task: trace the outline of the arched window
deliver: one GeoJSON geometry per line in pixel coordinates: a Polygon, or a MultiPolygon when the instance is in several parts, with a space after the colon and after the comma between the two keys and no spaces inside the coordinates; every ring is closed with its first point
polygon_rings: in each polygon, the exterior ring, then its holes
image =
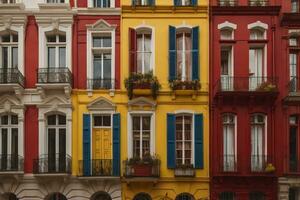
{"type": "Polygon", "coordinates": [[[16,195],[12,193],[7,193],[3,194],[2,198],[3,196],[3,200],[18,200],[18,199],[16,195]]]}
{"type": "Polygon", "coordinates": [[[11,170],[17,170],[18,168],[18,156],[19,158],[18,151],[19,153],[18,144],[18,131],[19,133],[18,126],[18,116],[14,114],[5,114],[7,115],[2,115],[0,119],[0,138],[1,136],[0,153],[1,165],[0,167],[2,171],[11,170]]]}
{"type": "Polygon", "coordinates": [[[133,199],[134,200],[152,200],[151,196],[149,194],[145,193],[140,193],[136,195],[133,199]]]}
{"type": "Polygon", "coordinates": [[[1,34],[0,35],[0,42],[1,50],[0,55],[1,61],[0,65],[2,69],[3,70],[7,70],[2,72],[0,73],[6,73],[10,72],[8,70],[10,68],[18,68],[18,35],[16,32],[10,31],[5,31],[1,34]]]}
{"type": "Polygon", "coordinates": [[[265,36],[265,30],[264,30],[260,28],[254,28],[250,30],[250,39],[253,40],[262,40],[266,39],[265,36]]]}
{"type": "Polygon", "coordinates": [[[48,198],[44,199],[47,200],[67,200],[67,199],[63,194],[59,193],[54,193],[50,195],[49,194],[48,198]]]}
{"type": "Polygon", "coordinates": [[[220,200],[235,200],[235,194],[232,192],[222,192],[221,194],[220,192],[219,199],[220,200]]]}
{"type": "Polygon", "coordinates": [[[194,200],[194,198],[191,194],[185,193],[181,193],[183,194],[180,194],[177,196],[175,200],[194,200]]]}
{"type": "Polygon", "coordinates": [[[92,198],[90,199],[93,200],[112,200],[112,199],[108,193],[104,192],[100,192],[95,194],[94,194],[92,198]]]}
{"type": "Polygon", "coordinates": [[[66,34],[63,32],[48,32],[50,33],[46,33],[46,38],[47,52],[46,57],[47,55],[47,64],[48,68],[66,68],[66,34]]]}
{"type": "Polygon", "coordinates": [[[235,165],[236,161],[236,116],[233,114],[228,113],[224,114],[222,118],[223,120],[222,125],[223,123],[223,170],[226,171],[235,171],[236,167],[235,165]]]}
{"type": "Polygon", "coordinates": [[[49,172],[53,171],[54,172],[65,172],[66,168],[66,116],[61,114],[54,114],[52,115],[48,115],[47,118],[47,136],[48,142],[47,140],[48,152],[48,168],[49,172]]]}
{"type": "Polygon", "coordinates": [[[231,40],[235,39],[233,37],[233,30],[229,28],[224,28],[220,30],[220,39],[223,40],[231,40]]]}
{"type": "Polygon", "coordinates": [[[266,116],[263,114],[253,114],[251,117],[251,170],[254,171],[262,171],[265,169],[266,159],[266,140],[266,116]]]}

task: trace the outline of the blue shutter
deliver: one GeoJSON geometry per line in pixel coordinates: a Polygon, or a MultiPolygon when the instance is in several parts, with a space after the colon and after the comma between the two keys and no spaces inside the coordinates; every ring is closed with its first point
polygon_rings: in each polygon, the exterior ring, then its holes
{"type": "Polygon", "coordinates": [[[120,176],[120,115],[121,114],[117,113],[113,115],[113,176],[120,176]]]}
{"type": "Polygon", "coordinates": [[[174,0],[174,6],[178,6],[178,2],[179,4],[178,0],[174,0]]]}
{"type": "Polygon", "coordinates": [[[149,0],[149,4],[152,6],[155,6],[155,0],[149,0]]]}
{"type": "Polygon", "coordinates": [[[174,169],[175,167],[175,115],[173,114],[167,114],[167,167],[170,169],[174,169]]]}
{"type": "Polygon", "coordinates": [[[90,141],[90,115],[88,114],[83,114],[83,172],[84,176],[90,176],[91,173],[90,172],[91,167],[90,163],[91,153],[90,146],[91,148],[90,141]]]}
{"type": "Polygon", "coordinates": [[[197,5],[197,0],[192,0],[192,5],[195,6],[197,5]]]}
{"type": "Polygon", "coordinates": [[[169,80],[173,80],[176,79],[176,28],[172,26],[169,26],[169,80]]]}
{"type": "Polygon", "coordinates": [[[192,80],[199,80],[199,27],[194,27],[192,30],[192,80]]]}
{"type": "Polygon", "coordinates": [[[135,6],[136,5],[135,0],[132,0],[132,6],[135,6]]]}
{"type": "Polygon", "coordinates": [[[203,148],[203,114],[195,114],[194,119],[194,150],[195,164],[195,168],[199,169],[203,169],[204,163],[203,165],[204,161],[203,155],[204,157],[203,148]]]}

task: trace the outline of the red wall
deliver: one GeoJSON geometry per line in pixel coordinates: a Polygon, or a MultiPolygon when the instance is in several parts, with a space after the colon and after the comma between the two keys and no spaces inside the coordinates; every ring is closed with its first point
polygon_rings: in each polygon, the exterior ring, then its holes
{"type": "Polygon", "coordinates": [[[25,87],[28,88],[35,88],[35,85],[37,81],[38,58],[38,27],[36,23],[35,18],[34,16],[29,16],[26,30],[25,35],[25,84],[26,82],[25,87]]]}
{"type": "Polygon", "coordinates": [[[87,29],[86,25],[90,25],[101,19],[106,20],[109,24],[117,26],[116,30],[115,45],[115,78],[117,82],[116,86],[117,90],[120,86],[120,16],[76,16],[74,22],[74,27],[73,38],[73,70],[74,84],[74,88],[82,89],[86,89],[87,79],[87,51],[86,47],[87,41],[86,42],[87,37],[86,32],[87,34],[87,29]]]}
{"type": "Polygon", "coordinates": [[[36,106],[28,106],[26,107],[25,116],[25,130],[24,134],[25,142],[25,154],[24,169],[25,173],[32,173],[33,162],[33,158],[34,159],[38,158],[38,110],[36,106]]]}

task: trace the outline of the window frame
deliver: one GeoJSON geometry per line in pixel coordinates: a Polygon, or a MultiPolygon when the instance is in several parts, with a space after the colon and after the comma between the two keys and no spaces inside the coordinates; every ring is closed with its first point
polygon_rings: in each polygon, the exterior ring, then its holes
{"type": "Polygon", "coordinates": [[[7,155],[11,155],[12,145],[12,129],[17,129],[18,131],[18,142],[17,140],[18,146],[18,154],[16,155],[21,156],[23,155],[20,155],[21,149],[19,148],[23,148],[23,145],[20,145],[20,139],[23,139],[20,137],[22,137],[20,133],[20,120],[18,114],[14,113],[4,113],[0,115],[0,147],[1,145],[0,151],[0,155],[2,155],[2,129],[7,129],[7,155]],[[18,120],[18,124],[12,124],[11,121],[11,116],[17,116],[18,120]],[[8,124],[2,124],[2,117],[4,116],[8,116],[8,124]]]}
{"type": "Polygon", "coordinates": [[[60,53],[60,48],[64,48],[65,50],[65,65],[66,65],[67,61],[67,46],[66,41],[64,42],[60,42],[60,36],[64,36],[66,40],[66,33],[60,32],[62,33],[53,33],[49,32],[51,33],[46,33],[45,38],[46,36],[46,47],[47,51],[46,56],[47,64],[47,68],[67,68],[69,67],[65,66],[60,66],[60,60],[61,56],[60,53]],[[55,64],[54,66],[50,66],[49,64],[50,60],[49,55],[49,49],[51,48],[55,48],[55,55],[54,60],[55,64]],[[48,41],[48,37],[52,37],[50,36],[55,36],[56,41],[54,42],[50,42],[48,41]]]}
{"type": "Polygon", "coordinates": [[[97,9],[104,9],[115,8],[116,0],[110,0],[110,7],[103,7],[105,8],[101,7],[96,7],[94,4],[94,0],[88,0],[87,4],[88,2],[88,8],[97,9]]]}
{"type": "Polygon", "coordinates": [[[136,54],[137,66],[137,73],[142,73],[143,74],[148,73],[152,71],[153,71],[153,38],[152,29],[141,30],[137,29],[139,30],[136,30],[137,37],[137,48],[139,46],[138,43],[138,35],[142,35],[142,50],[140,51],[139,52],[138,48],[136,50],[136,54]],[[150,35],[150,51],[146,51],[145,48],[145,35],[150,35]],[[145,56],[145,54],[150,53],[150,57],[149,70],[147,73],[145,69],[145,63],[146,61],[145,56]],[[138,62],[138,54],[142,53],[142,65],[141,67],[142,71],[140,72],[138,70],[139,69],[138,62]]]}

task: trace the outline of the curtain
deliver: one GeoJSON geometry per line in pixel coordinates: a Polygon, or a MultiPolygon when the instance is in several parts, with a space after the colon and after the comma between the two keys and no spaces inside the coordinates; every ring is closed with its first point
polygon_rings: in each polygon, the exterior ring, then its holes
{"type": "Polygon", "coordinates": [[[191,80],[192,60],[192,47],[191,34],[189,33],[185,33],[185,51],[186,49],[185,58],[185,79],[187,80],[191,80]]]}
{"type": "Polygon", "coordinates": [[[142,73],[143,63],[143,54],[142,56],[143,48],[143,34],[138,34],[137,37],[137,72],[142,73]]]}
{"type": "Polygon", "coordinates": [[[230,124],[224,124],[223,127],[223,152],[224,156],[223,159],[224,165],[223,170],[226,171],[232,171],[234,170],[235,156],[235,134],[234,136],[235,130],[234,125],[230,124]]]}
{"type": "Polygon", "coordinates": [[[263,146],[264,136],[264,127],[263,123],[258,125],[255,124],[251,126],[251,167],[252,171],[259,171],[263,170],[264,156],[264,150],[263,146]]]}
{"type": "Polygon", "coordinates": [[[150,71],[151,57],[151,35],[149,34],[145,34],[144,37],[144,72],[146,73],[150,71]]]}
{"type": "Polygon", "coordinates": [[[176,39],[177,55],[177,62],[176,66],[177,70],[177,78],[180,78],[181,79],[183,75],[182,73],[183,63],[183,58],[182,54],[183,50],[183,34],[178,34],[176,35],[176,39]]]}

